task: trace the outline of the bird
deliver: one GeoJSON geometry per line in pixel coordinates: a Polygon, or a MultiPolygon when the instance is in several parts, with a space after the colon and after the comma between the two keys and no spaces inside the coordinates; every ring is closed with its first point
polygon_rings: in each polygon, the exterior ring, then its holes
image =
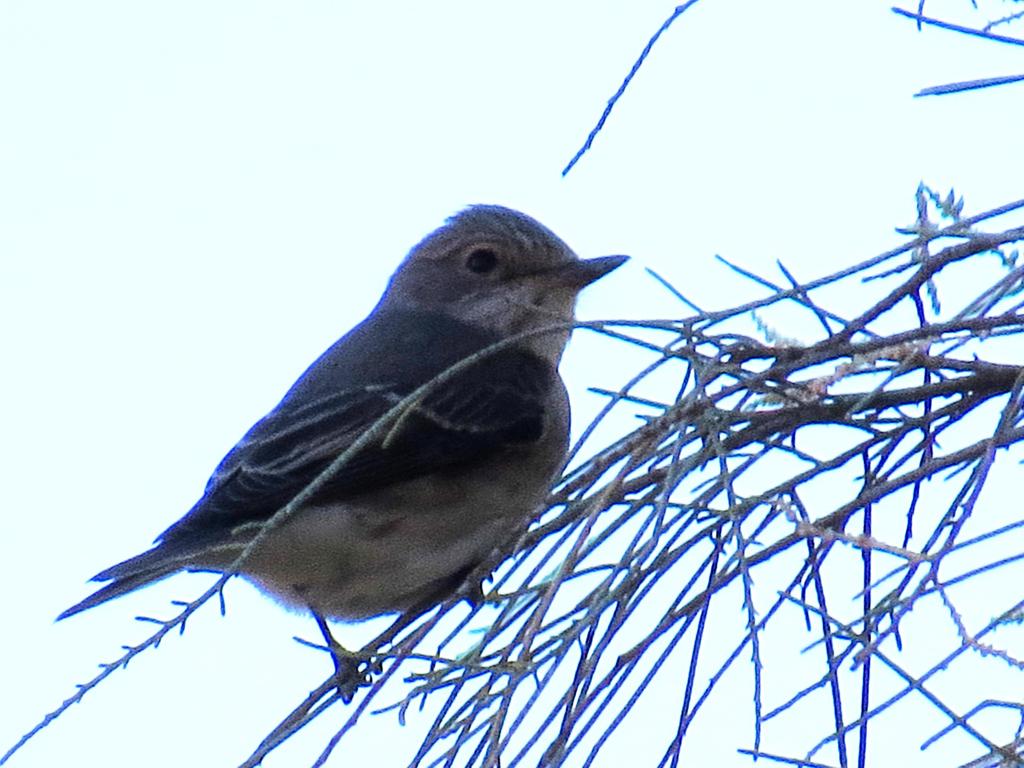
{"type": "Polygon", "coordinates": [[[181,571],[236,572],[285,606],[331,619],[355,621],[436,604],[455,593],[496,546],[532,520],[567,457],[570,402],[557,368],[571,333],[578,292],[625,262],[620,255],[581,259],[555,234],[527,214],[497,205],[473,205],[453,215],[411,249],[391,277],[383,295],[371,313],[315,360],[271,411],[254,425],[216,467],[201,497],[186,514],[157,537],[152,548],[97,573],[91,581],[108,583],[58,615],[61,620],[181,571]],[[417,392],[388,430],[364,443],[281,522],[256,539],[269,520],[294,499],[377,422],[417,392]],[[429,383],[458,364],[434,386],[429,383]]]}

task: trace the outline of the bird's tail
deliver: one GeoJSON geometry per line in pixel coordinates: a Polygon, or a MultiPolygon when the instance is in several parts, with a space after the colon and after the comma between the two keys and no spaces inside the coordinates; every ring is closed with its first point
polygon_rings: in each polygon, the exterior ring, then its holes
{"type": "Polygon", "coordinates": [[[95,582],[107,581],[111,582],[61,613],[56,620],[64,619],[182,570],[209,570],[209,566],[204,567],[198,564],[208,559],[209,543],[188,545],[181,542],[170,544],[164,542],[148,551],[110,567],[95,575],[91,580],[95,582]]]}

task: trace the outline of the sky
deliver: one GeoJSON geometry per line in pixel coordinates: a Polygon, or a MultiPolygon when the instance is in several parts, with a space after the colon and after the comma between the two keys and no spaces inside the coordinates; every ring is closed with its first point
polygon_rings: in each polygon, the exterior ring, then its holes
{"type": "MultiPolygon", "coordinates": [[[[584,159],[565,178],[561,174],[646,42],[676,4],[657,2],[315,2],[73,2],[10,0],[0,5],[0,336],[4,351],[0,582],[6,614],[0,641],[0,746],[5,748],[120,649],[149,633],[133,616],[171,611],[167,601],[201,594],[210,579],[184,575],[56,625],[52,618],[85,595],[90,575],[139,551],[192,505],[219,459],[321,351],[369,311],[407,249],[459,208],[482,201],[520,208],[548,225],[582,256],[631,253],[633,262],[586,291],[579,308],[583,318],[668,317],[682,310],[643,270],[653,268],[709,308],[731,306],[753,294],[714,263],[716,253],[766,273],[779,258],[802,279],[823,274],[902,243],[893,228],[913,222],[916,185],[956,189],[975,212],[1021,197],[1024,157],[1013,138],[1024,120],[1024,84],[941,98],[912,98],[921,87],[1024,71],[1024,51],[934,29],[920,31],[881,2],[701,0],[663,36],[584,159]]],[[[243,583],[231,583],[227,618],[209,606],[188,627],[117,674],[34,740],[9,765],[236,765],[287,710],[323,678],[325,660],[291,639],[316,636],[311,620],[284,611],[243,583]]],[[[584,385],[617,386],[624,377],[606,340],[578,333],[563,364],[579,426],[601,403],[584,385]]],[[[399,765],[416,732],[386,715],[371,718],[330,765],[399,765]]],[[[726,702],[691,754],[720,766],[746,766],[726,702]]],[[[307,765],[331,730],[329,722],[309,729],[264,765],[307,765]]],[[[927,13],[980,26],[968,2],[929,2],[927,13]]],[[[339,629],[340,639],[353,643],[378,625],[339,629]]]]}

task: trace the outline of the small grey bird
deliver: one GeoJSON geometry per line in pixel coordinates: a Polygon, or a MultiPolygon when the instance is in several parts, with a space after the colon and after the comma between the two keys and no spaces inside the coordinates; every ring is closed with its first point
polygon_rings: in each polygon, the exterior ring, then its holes
{"type": "Polygon", "coordinates": [[[626,261],[624,255],[580,260],[564,242],[534,219],[508,208],[480,205],[458,213],[414,247],[392,277],[387,290],[370,315],[313,362],[272,411],[253,426],[216,468],[201,498],[184,517],[161,534],[152,549],[100,572],[92,580],[111,582],[59,615],[65,618],[181,570],[226,571],[267,522],[398,402],[461,360],[516,334],[562,324],[562,329],[530,336],[481,358],[428,392],[384,436],[353,455],[312,498],[255,546],[238,571],[284,603],[332,618],[359,619],[412,609],[444,599],[460,586],[468,573],[536,512],[566,454],[569,424],[569,399],[556,369],[569,337],[577,292],[626,261]]]}

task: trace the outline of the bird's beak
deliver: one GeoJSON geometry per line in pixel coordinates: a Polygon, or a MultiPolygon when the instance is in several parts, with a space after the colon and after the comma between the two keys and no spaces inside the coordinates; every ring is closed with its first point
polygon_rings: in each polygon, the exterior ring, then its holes
{"type": "Polygon", "coordinates": [[[623,264],[630,257],[623,255],[611,255],[585,260],[571,261],[545,271],[545,277],[560,285],[577,290],[581,289],[604,276],[623,264]]]}

